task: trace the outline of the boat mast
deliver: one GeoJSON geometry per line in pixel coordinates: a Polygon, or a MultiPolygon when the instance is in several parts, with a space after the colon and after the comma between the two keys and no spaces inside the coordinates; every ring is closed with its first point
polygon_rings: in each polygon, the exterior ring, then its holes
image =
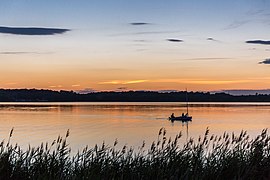
{"type": "Polygon", "coordinates": [[[186,90],[186,101],[187,113],[188,115],[188,102],[187,91],[187,87],[186,90]]]}

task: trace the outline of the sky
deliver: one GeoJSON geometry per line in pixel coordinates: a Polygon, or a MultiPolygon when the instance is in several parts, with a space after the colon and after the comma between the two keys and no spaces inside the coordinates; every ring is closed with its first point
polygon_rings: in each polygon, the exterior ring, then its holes
{"type": "Polygon", "coordinates": [[[45,0],[0,0],[0,88],[29,88],[63,90],[105,91],[146,90],[176,90],[209,91],[231,89],[270,89],[270,0],[228,0],[224,1],[208,0],[135,0],[45,0]]]}

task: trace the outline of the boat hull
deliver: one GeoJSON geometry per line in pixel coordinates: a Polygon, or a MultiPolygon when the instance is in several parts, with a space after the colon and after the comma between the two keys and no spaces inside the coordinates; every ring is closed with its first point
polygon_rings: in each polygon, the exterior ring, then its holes
{"type": "Polygon", "coordinates": [[[180,116],[178,117],[169,117],[169,120],[174,121],[181,121],[185,122],[188,121],[192,121],[192,116],[180,116]]]}

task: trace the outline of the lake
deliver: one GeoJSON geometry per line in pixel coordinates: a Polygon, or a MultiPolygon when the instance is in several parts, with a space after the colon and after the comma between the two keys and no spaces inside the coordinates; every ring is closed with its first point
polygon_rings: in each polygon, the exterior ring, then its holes
{"type": "Polygon", "coordinates": [[[111,145],[117,138],[120,147],[126,144],[129,146],[138,147],[145,141],[149,147],[153,141],[157,140],[159,129],[163,126],[167,131],[167,137],[174,136],[182,130],[183,135],[182,139],[183,143],[188,138],[193,137],[196,139],[199,135],[203,135],[208,126],[210,130],[210,134],[216,134],[221,135],[225,131],[238,133],[242,130],[247,130],[252,137],[260,133],[262,129],[270,127],[270,103],[189,103],[189,112],[193,117],[193,121],[187,124],[180,122],[171,123],[168,118],[173,111],[177,116],[186,111],[185,103],[135,103],[131,102],[107,103],[100,103],[98,102],[94,103],[0,103],[0,138],[7,140],[11,129],[14,128],[13,136],[11,140],[13,144],[17,143],[25,149],[29,144],[36,146],[43,142],[51,142],[59,136],[65,136],[67,130],[70,129],[70,135],[68,139],[71,148],[76,151],[88,145],[90,146],[104,142],[111,145]]]}

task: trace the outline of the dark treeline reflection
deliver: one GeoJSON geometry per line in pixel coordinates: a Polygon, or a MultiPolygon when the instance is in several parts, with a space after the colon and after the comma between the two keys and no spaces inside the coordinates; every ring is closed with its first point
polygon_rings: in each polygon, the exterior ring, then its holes
{"type": "MultiPolygon", "coordinates": [[[[26,89],[0,89],[0,101],[3,102],[186,102],[186,92],[174,92],[164,93],[153,91],[138,91],[116,92],[97,92],[85,94],[79,94],[73,91],[58,91],[48,90],[26,89]]],[[[270,95],[266,95],[262,94],[253,95],[235,96],[224,93],[218,93],[212,94],[208,92],[188,92],[188,101],[193,102],[270,102],[270,95]]]]}

